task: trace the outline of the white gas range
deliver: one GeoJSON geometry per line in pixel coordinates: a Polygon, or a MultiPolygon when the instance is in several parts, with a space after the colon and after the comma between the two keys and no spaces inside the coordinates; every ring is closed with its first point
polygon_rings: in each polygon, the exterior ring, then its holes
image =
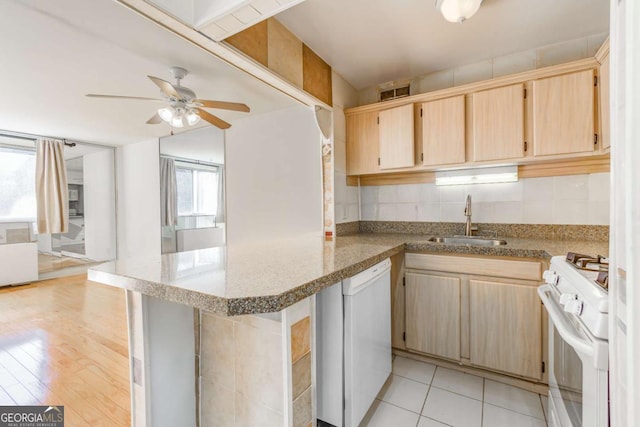
{"type": "Polygon", "coordinates": [[[567,427],[587,426],[592,427],[605,427],[609,425],[608,376],[608,321],[607,260],[601,257],[590,257],[569,252],[567,257],[558,256],[552,258],[549,270],[544,273],[545,285],[539,287],[538,293],[549,315],[549,425],[567,427]]]}

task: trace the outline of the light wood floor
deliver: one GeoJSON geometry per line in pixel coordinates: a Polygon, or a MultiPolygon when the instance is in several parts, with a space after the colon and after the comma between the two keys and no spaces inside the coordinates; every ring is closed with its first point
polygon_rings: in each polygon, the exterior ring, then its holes
{"type": "Polygon", "coordinates": [[[124,291],[86,280],[86,274],[39,282],[31,285],[11,288],[0,288],[0,405],[27,405],[32,404],[65,405],[65,426],[130,426],[130,406],[128,345],[124,291]]]}

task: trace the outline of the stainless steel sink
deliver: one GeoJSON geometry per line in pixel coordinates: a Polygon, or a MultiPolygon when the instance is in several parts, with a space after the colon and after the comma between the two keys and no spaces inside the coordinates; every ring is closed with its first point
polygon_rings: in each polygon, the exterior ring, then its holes
{"type": "Polygon", "coordinates": [[[495,246],[506,245],[507,241],[503,240],[472,236],[451,236],[449,237],[431,237],[428,241],[430,242],[447,244],[452,245],[460,245],[483,246],[495,246]]]}

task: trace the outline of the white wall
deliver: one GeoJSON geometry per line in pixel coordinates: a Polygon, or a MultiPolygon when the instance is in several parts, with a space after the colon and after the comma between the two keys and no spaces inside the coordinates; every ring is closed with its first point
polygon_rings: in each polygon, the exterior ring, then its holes
{"type": "Polygon", "coordinates": [[[226,133],[227,243],[231,245],[252,241],[311,233],[322,235],[322,219],[321,136],[316,124],[313,111],[309,108],[300,106],[234,121],[233,125],[226,133]]]}
{"type": "Polygon", "coordinates": [[[433,184],[413,184],[361,187],[361,220],[398,221],[406,221],[461,222],[465,220],[464,211],[466,195],[472,194],[472,218],[474,222],[487,223],[567,224],[590,224],[609,225],[609,173],[539,178],[526,178],[513,183],[479,184],[464,186],[437,186],[433,184]]]}
{"type": "Polygon", "coordinates": [[[345,120],[344,109],[356,106],[358,99],[356,90],[338,74],[333,70],[332,75],[333,107],[333,133],[334,139],[333,143],[334,161],[334,207],[335,223],[341,223],[355,221],[359,220],[358,191],[357,187],[348,187],[346,184],[346,124],[345,120]]]}
{"type": "Polygon", "coordinates": [[[116,215],[114,153],[114,149],[104,149],[104,150],[83,156],[84,206],[85,240],[85,253],[88,258],[94,260],[110,260],[116,258],[116,215]]]}
{"type": "MultiPolygon", "coordinates": [[[[511,74],[559,64],[575,60],[593,57],[608,35],[604,33],[585,37],[499,57],[491,58],[484,61],[411,78],[411,94],[424,93],[511,74]]],[[[359,105],[363,105],[378,102],[378,95],[377,86],[360,90],[359,95],[359,105]]],[[[406,76],[397,76],[401,78],[406,76]]]]}
{"type": "Polygon", "coordinates": [[[151,139],[143,142],[117,147],[117,213],[118,235],[118,259],[161,254],[161,245],[159,171],[159,144],[158,139],[151,139]]]}

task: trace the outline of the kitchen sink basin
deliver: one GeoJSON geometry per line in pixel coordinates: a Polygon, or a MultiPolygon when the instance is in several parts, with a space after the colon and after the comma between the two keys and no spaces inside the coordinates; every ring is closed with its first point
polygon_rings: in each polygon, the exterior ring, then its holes
{"type": "Polygon", "coordinates": [[[447,244],[452,245],[460,245],[483,246],[498,246],[505,245],[508,243],[504,240],[487,238],[483,237],[469,236],[452,236],[450,237],[431,237],[428,241],[430,242],[447,244]]]}

